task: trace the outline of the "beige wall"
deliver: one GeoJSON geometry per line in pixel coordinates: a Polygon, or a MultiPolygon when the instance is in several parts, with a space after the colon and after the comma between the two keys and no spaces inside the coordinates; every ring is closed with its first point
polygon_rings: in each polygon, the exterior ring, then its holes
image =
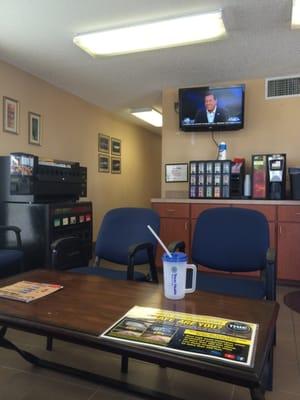
{"type": "MultiPolygon", "coordinates": [[[[247,168],[250,171],[251,155],[257,153],[287,153],[287,166],[300,166],[300,133],[298,120],[300,116],[300,97],[294,97],[269,100],[265,100],[264,83],[263,79],[241,82],[246,84],[245,99],[245,128],[239,131],[215,133],[216,142],[225,141],[228,147],[227,155],[231,160],[235,157],[245,157],[247,168]]],[[[174,102],[178,102],[178,88],[170,88],[163,91],[163,109],[164,121],[162,145],[162,197],[187,195],[188,184],[182,183],[164,183],[164,167],[165,163],[182,162],[187,162],[191,160],[210,159],[215,159],[217,149],[211,138],[211,133],[184,133],[179,131],[178,124],[179,118],[174,109],[174,102]]]]}
{"type": "Polygon", "coordinates": [[[19,151],[31,153],[39,156],[64,160],[77,161],[88,168],[88,198],[93,201],[94,215],[94,233],[96,234],[103,215],[110,208],[124,206],[150,206],[150,198],[160,196],[161,137],[150,132],[145,129],[127,123],[98,107],[92,105],[35,77],[4,63],[0,63],[0,97],[6,96],[16,99],[20,102],[20,134],[16,135],[4,132],[2,128],[2,107],[0,107],[0,154],[5,155],[11,152],[19,151]],[[98,132],[122,139],[122,171],[121,175],[113,174],[98,173],[98,132]],[[28,144],[28,111],[42,114],[42,146],[37,146],[28,144]]]}

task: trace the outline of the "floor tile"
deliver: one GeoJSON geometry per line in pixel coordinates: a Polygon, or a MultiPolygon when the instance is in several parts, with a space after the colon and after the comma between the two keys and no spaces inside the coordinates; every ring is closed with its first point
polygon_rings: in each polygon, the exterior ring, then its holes
{"type": "Polygon", "coordinates": [[[68,399],[77,400],[88,400],[96,391],[77,385],[71,384],[66,381],[51,380],[51,379],[34,374],[21,372],[17,372],[4,368],[0,368],[0,379],[1,385],[0,400],[5,400],[9,399],[18,400],[40,399],[47,400],[64,400],[68,399]]]}

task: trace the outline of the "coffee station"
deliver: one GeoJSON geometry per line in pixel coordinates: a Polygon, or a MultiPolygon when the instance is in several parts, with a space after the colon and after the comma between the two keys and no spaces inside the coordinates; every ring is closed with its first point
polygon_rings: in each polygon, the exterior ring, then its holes
{"type": "MultiPolygon", "coordinates": [[[[300,271],[298,263],[300,256],[299,242],[300,234],[300,168],[288,168],[288,157],[285,153],[273,154],[253,154],[249,163],[243,158],[226,159],[226,155],[221,157],[219,152],[218,160],[193,160],[189,162],[188,183],[188,198],[169,198],[152,199],[152,207],[161,215],[161,232],[163,232],[163,240],[168,243],[179,239],[185,241],[187,249],[191,249],[193,233],[198,216],[208,208],[221,207],[237,207],[257,210],[264,214],[268,220],[271,246],[276,250],[278,266],[277,275],[278,281],[287,284],[300,284],[300,271]]],[[[159,265],[161,254],[157,255],[157,262],[159,265]]]]}

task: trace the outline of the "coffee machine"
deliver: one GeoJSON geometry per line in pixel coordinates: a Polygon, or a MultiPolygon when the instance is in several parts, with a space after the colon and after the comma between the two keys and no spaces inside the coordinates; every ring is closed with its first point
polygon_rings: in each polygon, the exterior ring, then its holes
{"type": "Polygon", "coordinates": [[[252,156],[252,198],[257,199],[265,199],[280,200],[285,198],[286,182],[286,154],[260,154],[252,156]]]}
{"type": "Polygon", "coordinates": [[[267,157],[268,179],[269,191],[269,199],[280,200],[285,198],[286,174],[286,154],[269,154],[267,157]]]}

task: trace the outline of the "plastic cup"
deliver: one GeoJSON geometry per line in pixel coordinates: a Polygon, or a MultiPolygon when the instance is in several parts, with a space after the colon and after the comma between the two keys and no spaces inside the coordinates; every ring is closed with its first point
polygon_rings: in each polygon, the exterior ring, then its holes
{"type": "Polygon", "coordinates": [[[196,288],[196,283],[197,269],[195,265],[191,264],[187,264],[187,254],[179,252],[174,252],[171,257],[165,253],[162,258],[163,260],[164,291],[165,298],[176,300],[184,298],[186,293],[193,293],[196,288]],[[191,269],[193,271],[192,284],[192,288],[186,288],[186,281],[187,269],[191,269]]]}

